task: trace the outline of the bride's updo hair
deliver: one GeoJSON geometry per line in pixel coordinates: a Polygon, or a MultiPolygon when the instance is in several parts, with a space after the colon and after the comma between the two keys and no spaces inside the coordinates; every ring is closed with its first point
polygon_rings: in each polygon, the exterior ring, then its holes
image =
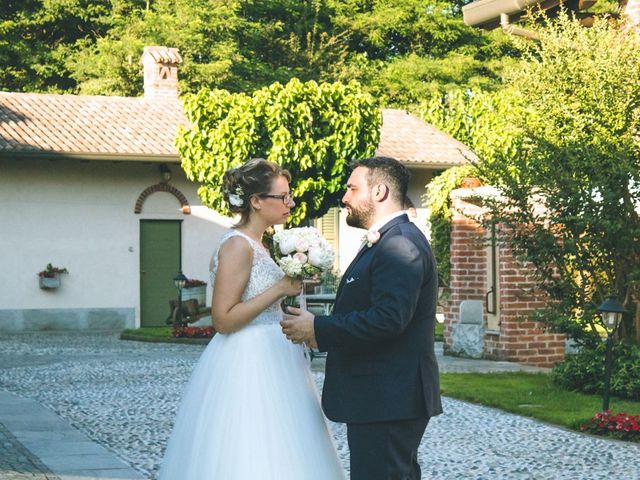
{"type": "Polygon", "coordinates": [[[236,226],[244,225],[248,220],[252,209],[250,199],[252,195],[260,194],[269,192],[272,182],[281,176],[285,177],[290,182],[291,176],[288,170],[283,169],[275,163],[261,158],[253,158],[241,166],[228,170],[223,177],[223,188],[224,198],[228,205],[231,212],[235,214],[240,214],[241,217],[236,226]]]}

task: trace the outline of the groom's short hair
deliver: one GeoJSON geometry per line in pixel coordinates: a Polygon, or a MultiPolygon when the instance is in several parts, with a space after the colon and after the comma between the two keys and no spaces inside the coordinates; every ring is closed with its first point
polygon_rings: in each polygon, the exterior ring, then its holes
{"type": "Polygon", "coordinates": [[[369,158],[363,159],[352,162],[353,169],[360,167],[364,167],[368,169],[367,181],[370,186],[377,183],[383,183],[389,188],[391,197],[402,205],[403,205],[407,196],[408,186],[411,175],[410,171],[396,159],[390,157],[377,156],[369,158]]]}

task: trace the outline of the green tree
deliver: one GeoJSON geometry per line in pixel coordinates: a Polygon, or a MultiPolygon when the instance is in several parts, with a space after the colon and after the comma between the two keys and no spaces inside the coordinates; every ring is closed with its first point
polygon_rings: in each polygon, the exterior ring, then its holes
{"type": "Polygon", "coordinates": [[[465,89],[472,88],[494,89],[500,85],[500,79],[503,68],[511,63],[516,52],[512,45],[511,38],[499,31],[487,32],[467,26],[463,22],[459,6],[454,2],[439,0],[379,0],[375,1],[353,0],[348,2],[334,2],[336,27],[348,33],[350,54],[349,59],[352,75],[385,105],[406,107],[419,104],[423,100],[456,87],[465,89]]]}
{"type": "Polygon", "coordinates": [[[304,81],[310,80],[323,81],[348,80],[351,75],[344,73],[348,68],[345,64],[348,52],[347,36],[349,32],[337,30],[334,26],[335,11],[328,0],[242,0],[240,14],[242,26],[237,32],[237,40],[244,59],[233,67],[238,86],[237,91],[250,91],[276,82],[285,83],[294,77],[304,81]]]}
{"type": "MultiPolygon", "coordinates": [[[[437,127],[473,149],[477,154],[490,156],[493,151],[502,152],[506,155],[517,155],[513,139],[517,137],[519,131],[515,125],[506,120],[514,106],[502,91],[490,92],[457,89],[441,94],[432,96],[421,103],[418,109],[419,115],[427,122],[437,127]]],[[[431,227],[431,242],[438,259],[438,267],[441,278],[448,283],[450,276],[450,257],[452,209],[450,195],[451,191],[460,187],[460,180],[465,177],[479,177],[486,183],[486,179],[473,160],[469,158],[469,164],[448,169],[438,176],[427,185],[424,199],[429,208],[429,220],[431,227]]]]}
{"type": "Polygon", "coordinates": [[[65,60],[70,53],[71,48],[78,40],[94,41],[98,37],[108,31],[110,10],[112,2],[105,0],[49,0],[45,2],[36,0],[14,1],[4,1],[0,6],[0,79],[0,90],[19,91],[45,91],[56,92],[69,91],[74,88],[74,83],[65,65],[65,60]]]}
{"type": "Polygon", "coordinates": [[[225,171],[253,157],[268,158],[292,172],[292,191],[296,197],[297,205],[290,220],[292,224],[299,224],[306,219],[319,217],[338,202],[346,179],[348,163],[353,159],[372,155],[378,142],[382,116],[372,97],[364,93],[357,84],[302,82],[294,78],[284,86],[276,83],[256,91],[251,95],[220,90],[202,89],[199,93],[185,96],[185,110],[191,126],[180,130],[177,143],[182,160],[182,166],[189,178],[202,184],[197,192],[204,204],[220,212],[229,212],[223,199],[221,179],[225,171]]]}
{"type": "Polygon", "coordinates": [[[231,73],[232,65],[241,59],[236,44],[235,36],[239,21],[238,15],[239,2],[226,0],[157,0],[137,8],[123,8],[112,13],[111,27],[105,35],[96,39],[86,38],[76,42],[73,53],[66,59],[66,66],[77,85],[76,89],[79,93],[136,96],[142,93],[142,70],[140,59],[145,45],[164,45],[178,48],[183,58],[179,78],[182,91],[194,91],[204,86],[224,87],[234,83],[231,73]]]}
{"type": "MultiPolygon", "coordinates": [[[[523,56],[522,64],[508,73],[501,99],[508,108],[499,107],[476,118],[486,135],[483,139],[476,131],[460,128],[473,139],[472,144],[481,159],[477,166],[482,177],[501,191],[501,199],[487,200],[492,219],[502,226],[502,233],[515,252],[533,264],[541,286],[552,300],[545,319],[558,330],[570,333],[579,342],[592,345],[599,342],[597,307],[607,295],[614,293],[632,313],[625,319],[621,335],[630,340],[636,335],[633,318],[638,312],[640,269],[640,220],[637,210],[640,200],[639,141],[637,135],[640,123],[640,41],[634,32],[625,31],[609,19],[598,20],[589,30],[565,14],[561,14],[555,21],[546,20],[538,29],[540,41],[519,43],[523,56]]],[[[464,125],[467,119],[452,125],[464,125]]]]}
{"type": "Polygon", "coordinates": [[[48,91],[133,96],[142,94],[140,56],[145,45],[164,45],[179,48],[184,59],[179,76],[182,92],[193,92],[204,86],[238,92],[250,92],[275,82],[286,83],[292,78],[328,82],[357,80],[385,105],[409,106],[454,86],[492,89],[500,83],[500,73],[514,51],[508,38],[500,32],[486,32],[463,25],[458,3],[441,0],[378,0],[373,2],[357,0],[99,0],[28,0],[24,2],[5,1],[0,8],[0,59],[4,67],[0,75],[0,89],[20,91],[48,91]]]}

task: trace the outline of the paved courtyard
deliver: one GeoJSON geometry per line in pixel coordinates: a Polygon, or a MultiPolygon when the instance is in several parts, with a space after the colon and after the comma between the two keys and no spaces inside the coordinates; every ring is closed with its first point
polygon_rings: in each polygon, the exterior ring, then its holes
{"type": "MultiPolygon", "coordinates": [[[[170,431],[182,390],[204,346],[194,345],[156,344],[122,341],[114,334],[0,334],[0,394],[0,407],[6,410],[0,413],[0,480],[34,479],[155,478],[170,431]],[[87,452],[112,467],[85,471],[82,476],[64,476],[60,459],[65,441],[72,442],[75,458],[86,458],[87,452]],[[25,421],[46,423],[30,433],[25,433],[25,421]],[[24,443],[45,449],[49,456],[36,456],[24,443]],[[44,438],[55,431],[58,436],[49,441],[44,438]]],[[[419,450],[424,479],[602,479],[640,479],[637,462],[640,457],[640,445],[600,439],[557,428],[529,419],[487,408],[444,398],[445,413],[431,421],[419,450]]],[[[502,362],[474,361],[440,356],[442,371],[501,371],[521,369],[518,365],[502,362]]],[[[331,424],[342,462],[348,472],[348,453],[344,426],[331,424]]],[[[319,389],[323,378],[321,360],[314,360],[314,373],[319,389]]]]}

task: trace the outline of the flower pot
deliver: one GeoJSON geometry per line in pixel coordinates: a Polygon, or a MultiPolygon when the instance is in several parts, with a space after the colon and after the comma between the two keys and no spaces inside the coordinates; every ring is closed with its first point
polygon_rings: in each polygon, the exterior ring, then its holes
{"type": "Polygon", "coordinates": [[[201,286],[190,287],[182,289],[181,294],[182,301],[185,302],[191,299],[196,299],[200,306],[206,306],[206,285],[199,285],[201,286]]]}
{"type": "Polygon", "coordinates": [[[46,290],[53,289],[57,289],[61,284],[61,280],[58,274],[53,277],[39,277],[39,287],[46,290]]]}
{"type": "Polygon", "coordinates": [[[460,180],[460,187],[463,188],[476,188],[481,186],[482,184],[479,178],[475,177],[465,177],[460,180]]]}

